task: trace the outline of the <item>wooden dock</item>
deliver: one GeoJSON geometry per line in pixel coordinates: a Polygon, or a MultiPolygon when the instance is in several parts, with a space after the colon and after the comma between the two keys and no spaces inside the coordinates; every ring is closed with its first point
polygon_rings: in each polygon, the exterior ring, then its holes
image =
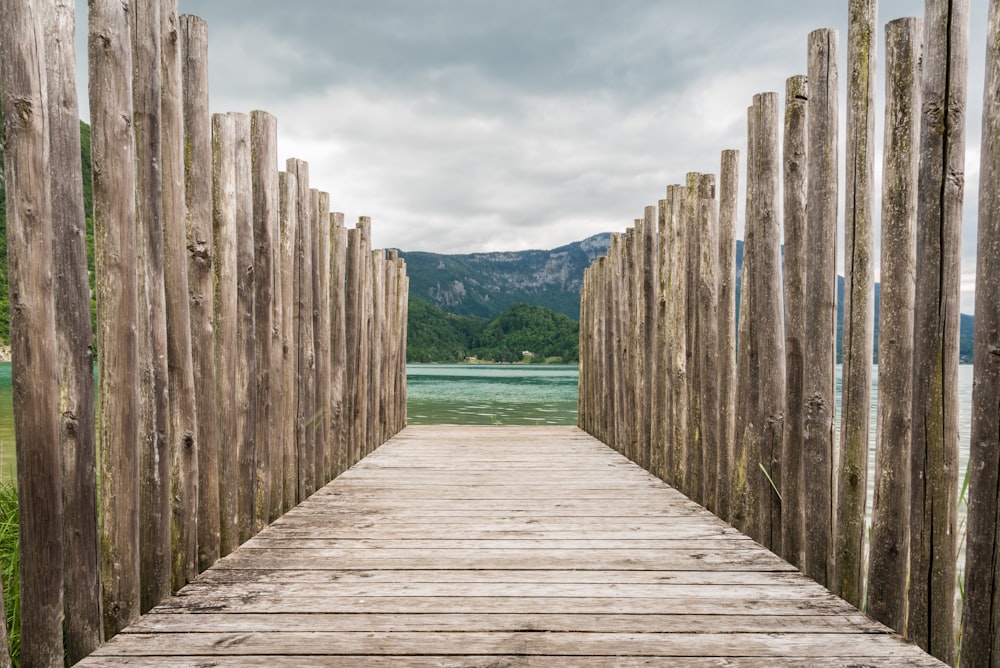
{"type": "Polygon", "coordinates": [[[772,554],[617,453],[574,427],[434,427],[410,427],[231,554],[86,659],[81,666],[569,666],[918,666],[943,665],[868,618],[772,554]]]}

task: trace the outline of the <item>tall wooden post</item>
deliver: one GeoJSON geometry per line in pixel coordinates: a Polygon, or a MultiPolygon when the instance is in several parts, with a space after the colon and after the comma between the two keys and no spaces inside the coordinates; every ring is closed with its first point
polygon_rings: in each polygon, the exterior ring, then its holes
{"type": "Polygon", "coordinates": [[[877,0],[850,0],[849,5],[847,135],[845,206],[845,279],[842,356],[842,387],[839,472],[838,477],[835,576],[832,589],[853,605],[860,607],[863,587],[863,550],[866,517],[871,381],[874,332],[874,277],[873,272],[874,236],[872,206],[872,180],[874,172],[875,53],[877,41],[877,0]]]}
{"type": "Polygon", "coordinates": [[[700,376],[698,389],[701,407],[699,431],[704,457],[704,498],[706,509],[717,511],[718,476],[720,457],[719,400],[719,348],[718,251],[718,211],[714,195],[715,185],[715,175],[704,175],[699,190],[697,224],[699,231],[699,245],[698,280],[696,284],[699,328],[698,349],[700,376]]]}
{"type": "Polygon", "coordinates": [[[53,242],[56,332],[59,358],[59,412],[63,476],[62,480],[65,628],[66,656],[72,664],[93,651],[101,643],[100,574],[98,545],[94,392],[92,340],[80,139],[80,124],[76,92],[74,36],[74,4],[68,0],[57,0],[43,5],[47,79],[53,242]]]}
{"type": "MultiPolygon", "coordinates": [[[[1000,461],[1000,357],[997,353],[1000,348],[1000,191],[995,187],[980,187],[979,202],[974,360],[970,462],[970,499],[968,521],[969,530],[966,559],[966,593],[963,614],[962,665],[995,665],[1000,659],[1000,612],[995,605],[997,594],[997,566],[1000,555],[1000,529],[997,522],[1000,461]]],[[[991,0],[989,14],[986,79],[984,90],[980,184],[994,184],[1000,182],[1000,0],[991,0]]]]}
{"type": "Polygon", "coordinates": [[[235,365],[236,383],[233,389],[237,413],[236,426],[236,455],[238,471],[237,509],[238,545],[250,539],[255,534],[257,488],[257,446],[255,439],[257,424],[257,371],[255,333],[255,261],[254,208],[252,188],[251,141],[251,122],[247,114],[232,114],[234,130],[234,179],[236,270],[236,320],[235,365]]]}
{"type": "Polygon", "coordinates": [[[656,313],[656,293],[657,271],[655,243],[656,243],[657,208],[648,205],[644,210],[642,234],[639,239],[642,271],[641,278],[641,299],[642,311],[638,316],[641,327],[642,348],[640,354],[642,374],[642,388],[640,410],[640,464],[648,471],[653,472],[651,451],[653,438],[652,419],[652,401],[654,390],[656,313]]]}
{"type": "Polygon", "coordinates": [[[331,415],[331,447],[334,453],[334,476],[338,475],[348,468],[346,447],[348,442],[347,435],[348,423],[345,409],[348,379],[346,375],[347,354],[346,339],[346,305],[347,231],[345,226],[343,213],[332,213],[331,218],[331,281],[330,294],[332,327],[331,332],[332,358],[331,415]]]}
{"type": "Polygon", "coordinates": [[[719,462],[716,495],[717,511],[720,517],[728,521],[731,516],[731,495],[735,430],[736,333],[735,294],[736,277],[735,270],[735,232],[738,209],[739,151],[727,150],[722,152],[720,178],[719,244],[718,310],[719,444],[719,462]]]}
{"type": "Polygon", "coordinates": [[[314,441],[309,428],[315,409],[315,391],[314,384],[315,356],[313,330],[312,256],[313,230],[309,191],[309,177],[308,164],[302,160],[288,159],[287,164],[288,172],[296,175],[297,191],[296,195],[297,229],[295,240],[295,313],[298,338],[295,348],[297,384],[296,419],[296,432],[295,437],[298,467],[297,478],[297,503],[310,496],[315,489],[314,480],[314,441]]]}
{"type": "Polygon", "coordinates": [[[213,166],[212,190],[214,249],[214,334],[216,381],[217,446],[219,473],[220,515],[220,556],[226,556],[238,546],[238,486],[231,482],[238,479],[238,440],[236,390],[237,383],[238,295],[236,195],[235,190],[235,119],[233,114],[213,114],[212,119],[213,166]]]}
{"type": "MultiPolygon", "coordinates": [[[[63,658],[63,480],[59,422],[53,402],[59,391],[58,356],[53,278],[53,218],[49,142],[49,122],[44,41],[40,13],[30,0],[4,0],[0,5],[3,21],[0,37],[0,84],[2,91],[5,184],[6,193],[14,421],[17,438],[17,467],[18,481],[20,573],[22,662],[26,665],[61,665],[63,658]]],[[[102,106],[93,114],[102,132],[106,132],[102,106]]],[[[102,190],[102,206],[107,204],[106,192],[102,190]]],[[[99,8],[95,20],[103,18],[99,8]]],[[[114,104],[114,96],[105,103],[114,104]]]]}
{"type": "Polygon", "coordinates": [[[283,511],[287,511],[296,505],[298,490],[298,452],[296,443],[298,390],[297,379],[298,320],[295,290],[296,280],[296,236],[298,228],[296,203],[298,195],[297,176],[291,172],[279,172],[280,260],[280,288],[282,308],[282,406],[281,433],[283,469],[282,502],[283,511]]]}
{"type": "Polygon", "coordinates": [[[792,564],[801,567],[803,560],[805,517],[803,510],[804,481],[803,476],[803,405],[805,322],[807,179],[807,140],[808,82],[806,76],[798,75],[787,79],[784,138],[784,279],[785,325],[786,401],[782,455],[782,477],[780,483],[782,498],[782,556],[792,564]]]}
{"type": "Polygon", "coordinates": [[[205,570],[220,557],[220,510],[217,423],[215,400],[216,378],[213,329],[214,307],[214,250],[212,215],[212,141],[208,97],[207,27],[203,19],[183,14],[180,18],[182,46],[185,166],[185,199],[187,214],[187,256],[190,297],[191,337],[196,409],[198,420],[198,569],[205,570]]]}
{"type": "Polygon", "coordinates": [[[914,286],[916,267],[915,253],[920,107],[920,62],[922,31],[922,19],[909,18],[890,22],[886,28],[886,86],[885,139],[882,198],[881,307],[879,326],[879,397],[876,434],[876,453],[871,542],[868,572],[868,614],[900,633],[905,631],[908,567],[911,413],[912,391],[914,286]]]}
{"type": "Polygon", "coordinates": [[[699,390],[701,381],[700,359],[698,354],[700,335],[697,298],[700,257],[699,253],[701,229],[698,224],[698,205],[700,197],[699,192],[702,174],[691,172],[686,175],[686,188],[684,197],[682,218],[686,233],[686,264],[685,296],[686,302],[686,351],[688,406],[687,466],[684,492],[692,499],[701,504],[705,504],[704,485],[704,454],[701,430],[701,398],[699,390]]]}
{"type": "MultiPolygon", "coordinates": [[[[99,389],[98,419],[101,454],[101,508],[102,584],[105,637],[112,636],[139,616],[139,454],[138,391],[139,379],[137,330],[138,326],[136,256],[135,147],[132,122],[132,67],[128,8],[112,0],[102,0],[89,4],[89,62],[94,75],[89,81],[91,110],[96,272],[97,276],[99,389]]],[[[34,554],[38,563],[56,563],[38,556],[41,552],[23,549],[24,554],[34,554]]]]}
{"type": "Polygon", "coordinates": [[[254,533],[258,532],[272,519],[274,490],[280,483],[280,451],[275,448],[280,441],[274,428],[277,416],[275,405],[281,395],[273,357],[276,274],[276,241],[274,233],[277,229],[278,209],[277,126],[276,118],[265,111],[252,111],[250,117],[253,214],[254,278],[254,335],[256,370],[255,386],[256,403],[255,412],[256,416],[254,438],[256,446],[256,488],[254,533]]]}
{"type": "Polygon", "coordinates": [[[164,269],[160,113],[160,2],[150,2],[130,6],[133,70],[133,127],[136,145],[136,237],[139,327],[138,331],[140,380],[139,384],[140,462],[141,470],[140,497],[141,612],[146,612],[170,593],[171,576],[170,559],[170,537],[169,456],[167,439],[169,410],[164,269]]]}
{"type": "Polygon", "coordinates": [[[358,450],[358,461],[368,455],[368,402],[370,377],[368,372],[371,353],[372,304],[371,299],[372,273],[371,248],[371,218],[361,216],[357,225],[359,240],[357,262],[360,280],[357,295],[359,320],[357,337],[358,357],[356,388],[357,392],[355,407],[355,437],[358,450]]]}
{"type": "Polygon", "coordinates": [[[804,510],[807,518],[804,557],[804,572],[821,584],[831,583],[833,496],[833,425],[835,398],[836,270],[837,190],[838,37],[835,30],[821,29],[810,33],[808,74],[809,88],[808,133],[808,200],[806,230],[806,252],[809,259],[806,270],[806,296],[803,404],[805,408],[803,448],[804,478],[811,483],[805,487],[804,510]]]}
{"type": "Polygon", "coordinates": [[[665,467],[670,477],[667,482],[680,488],[684,483],[687,465],[688,405],[686,342],[687,319],[686,314],[687,275],[686,268],[687,231],[683,224],[681,213],[685,189],[682,185],[670,185],[667,190],[666,234],[667,258],[665,321],[665,332],[666,336],[669,420],[665,461],[665,467]]]}
{"type": "MultiPolygon", "coordinates": [[[[656,249],[655,265],[656,269],[656,291],[654,307],[655,327],[653,345],[653,383],[651,420],[652,424],[650,471],[662,480],[667,480],[666,459],[666,448],[669,420],[668,391],[668,359],[666,347],[666,303],[667,295],[666,272],[666,227],[667,205],[666,199],[660,199],[657,208],[656,249]]],[[[603,383],[599,380],[602,372],[596,359],[589,362],[595,369],[592,391],[596,394],[594,410],[599,410],[596,404],[596,397],[602,390],[603,383]]],[[[600,339],[602,326],[598,320],[595,330],[596,347],[600,348],[603,344],[600,339]]]]}
{"type": "Polygon", "coordinates": [[[175,592],[197,575],[197,556],[198,432],[191,334],[185,201],[185,153],[181,29],[176,0],[164,0],[161,12],[161,125],[164,270],[167,328],[168,392],[169,404],[167,444],[169,453],[171,513],[171,590],[175,592]]]}
{"type": "Polygon", "coordinates": [[[331,271],[330,236],[330,193],[319,192],[316,200],[314,258],[313,266],[314,294],[314,346],[316,358],[316,414],[312,428],[315,436],[315,488],[319,489],[329,481],[330,457],[329,437],[331,418],[331,378],[332,374],[331,359],[330,282],[331,271]]]}
{"type": "Polygon", "coordinates": [[[358,297],[363,279],[360,263],[360,228],[354,227],[348,233],[348,244],[346,270],[345,307],[345,353],[346,357],[345,374],[345,434],[347,445],[346,450],[347,456],[345,469],[354,465],[360,458],[360,450],[358,442],[357,417],[358,384],[360,323],[361,317],[359,310],[360,301],[358,297]]]}
{"type": "Polygon", "coordinates": [[[907,635],[930,653],[949,664],[955,659],[954,608],[958,472],[958,407],[957,380],[960,313],[961,237],[964,176],[969,16],[969,0],[928,0],[925,7],[920,164],[918,183],[917,242],[915,298],[912,427],[910,579],[907,635]]]}

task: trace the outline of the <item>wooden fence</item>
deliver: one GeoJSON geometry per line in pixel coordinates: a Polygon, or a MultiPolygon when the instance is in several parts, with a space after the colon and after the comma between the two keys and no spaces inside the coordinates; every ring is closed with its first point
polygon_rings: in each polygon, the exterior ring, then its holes
{"type": "Polygon", "coordinates": [[[143,3],[96,0],[89,4],[89,57],[98,317],[96,349],[92,338],[73,45],[73,1],[3,0],[0,34],[10,271],[11,323],[21,545],[21,662],[27,666],[73,663],[400,430],[405,424],[405,341],[408,283],[403,262],[394,252],[372,250],[369,218],[347,231],[343,214],[330,212],[330,196],[310,186],[308,163],[292,159],[279,174],[276,119],[266,112],[209,114],[206,25],[194,16],[178,16],[177,0],[143,3]]]}
{"type": "Polygon", "coordinates": [[[848,42],[843,361],[839,443],[834,432],[838,199],[838,34],[821,29],[809,34],[807,74],[786,81],[783,148],[779,150],[779,94],[756,95],[748,114],[744,248],[738,324],[734,319],[737,153],[723,152],[717,201],[714,176],[689,173],[685,184],[669,186],[652,222],[648,214],[624,234],[612,234],[610,250],[586,271],[581,306],[580,425],[793,563],[819,582],[951,664],[961,638],[962,666],[1000,665],[1000,612],[993,603],[1000,594],[1000,528],[997,521],[1000,460],[1000,185],[1000,0],[991,0],[981,156],[974,377],[963,617],[957,625],[957,563],[960,552],[957,392],[960,268],[969,18],[968,1],[927,0],[925,19],[902,19],[888,23],[881,229],[881,290],[876,447],[870,550],[864,550],[873,344],[873,187],[876,2],[851,0],[848,42]]]}

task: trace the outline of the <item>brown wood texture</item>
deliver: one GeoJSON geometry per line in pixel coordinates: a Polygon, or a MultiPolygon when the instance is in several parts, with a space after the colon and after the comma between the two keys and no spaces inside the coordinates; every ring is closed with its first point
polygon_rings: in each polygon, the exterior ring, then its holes
{"type": "MultiPolygon", "coordinates": [[[[33,556],[20,562],[21,646],[23,665],[54,665],[62,662],[63,572],[63,492],[60,426],[55,403],[59,390],[59,345],[56,334],[53,246],[53,215],[45,41],[41,13],[28,2],[4,2],[0,7],[4,17],[0,43],[0,80],[2,87],[4,154],[11,330],[13,411],[17,442],[19,553],[33,556]]],[[[96,113],[107,141],[105,106],[96,113]]]]}
{"type": "Polygon", "coordinates": [[[310,428],[315,408],[315,356],[313,330],[313,293],[312,272],[313,216],[310,205],[308,164],[304,160],[288,159],[287,164],[288,172],[296,175],[297,190],[295,199],[296,219],[296,231],[294,253],[294,312],[297,341],[292,345],[295,354],[296,384],[295,442],[297,468],[297,502],[304,501],[315,489],[314,470],[315,442],[310,428]]]}
{"type": "Polygon", "coordinates": [[[806,233],[807,179],[807,134],[808,82],[806,76],[796,75],[786,81],[786,93],[783,162],[784,207],[783,213],[784,245],[785,360],[786,378],[786,399],[782,457],[782,476],[779,483],[782,495],[782,556],[796,566],[802,566],[805,523],[803,508],[804,485],[802,457],[803,437],[803,403],[805,325],[806,233]]]}
{"type": "Polygon", "coordinates": [[[357,466],[334,481],[79,665],[118,666],[129,661],[149,666],[322,664],[327,665],[660,665],[680,662],[696,665],[940,665],[655,478],[575,427],[409,427],[357,466]]]}
{"type": "Polygon", "coordinates": [[[803,448],[804,478],[807,482],[803,502],[807,519],[803,567],[805,572],[822,584],[830,584],[833,549],[832,523],[834,514],[833,501],[835,370],[837,191],[838,169],[838,36],[835,30],[821,29],[810,33],[808,72],[809,87],[808,132],[808,203],[806,215],[806,252],[809,259],[806,269],[806,294],[803,405],[803,448]]]}
{"type": "Polygon", "coordinates": [[[697,284],[693,288],[697,293],[699,335],[697,339],[700,375],[698,387],[693,389],[699,393],[701,407],[699,430],[704,462],[704,506],[715,513],[718,509],[720,445],[719,414],[719,366],[718,323],[719,307],[718,284],[718,206],[714,191],[714,176],[708,175],[702,179],[707,182],[699,194],[697,224],[699,231],[697,284]]]}
{"type": "Polygon", "coordinates": [[[298,335],[294,287],[295,283],[295,237],[297,233],[297,212],[296,203],[298,188],[295,173],[279,172],[279,201],[280,235],[279,264],[281,268],[280,288],[282,309],[282,402],[280,435],[283,465],[282,508],[283,513],[297,504],[298,474],[296,439],[296,406],[298,399],[296,362],[298,335]]]}
{"type": "Polygon", "coordinates": [[[878,0],[849,0],[845,181],[845,275],[842,350],[842,392],[835,548],[836,552],[833,590],[854,605],[861,605],[864,583],[863,579],[869,447],[869,434],[874,324],[874,239],[876,231],[873,218],[875,134],[875,55],[878,38],[877,28],[878,0]]]}
{"type": "Polygon", "coordinates": [[[961,237],[965,163],[965,119],[967,111],[969,0],[928,0],[925,7],[923,65],[922,71],[920,160],[918,186],[914,328],[911,464],[910,575],[907,635],[943,661],[954,663],[956,638],[954,631],[957,531],[958,463],[958,396],[957,392],[961,266],[961,237]]]}
{"type": "Polygon", "coordinates": [[[56,332],[59,360],[59,413],[63,476],[64,631],[67,658],[72,664],[90,652],[101,643],[100,578],[97,513],[95,405],[89,279],[87,261],[80,132],[74,56],[74,2],[58,0],[41,5],[46,54],[51,184],[56,332]]]}
{"type": "Polygon", "coordinates": [[[136,243],[138,290],[139,423],[140,473],[140,525],[141,611],[148,610],[170,592],[171,579],[170,502],[170,467],[167,438],[169,413],[166,308],[164,274],[162,183],[160,53],[160,2],[139,4],[129,9],[131,25],[133,88],[133,129],[136,146],[136,243]]]}
{"type": "Polygon", "coordinates": [[[167,439],[170,471],[171,525],[171,590],[175,592],[197,574],[198,435],[189,296],[190,286],[187,259],[187,221],[185,205],[185,151],[181,28],[177,0],[164,0],[161,9],[161,117],[164,272],[167,326],[167,346],[169,411],[167,439]]]}
{"type": "Polygon", "coordinates": [[[204,570],[218,559],[220,544],[220,512],[217,425],[215,398],[216,376],[213,327],[214,309],[214,247],[212,213],[212,145],[208,93],[208,49],[207,26],[201,18],[183,14],[180,18],[181,30],[185,148],[185,198],[187,214],[187,253],[192,354],[198,423],[198,569],[204,570]]]}
{"type": "MultiPolygon", "coordinates": [[[[98,416],[102,482],[100,498],[102,567],[101,574],[105,636],[110,636],[139,617],[139,582],[139,386],[136,246],[135,151],[132,120],[130,23],[126,6],[109,0],[89,4],[89,54],[91,71],[102,74],[90,78],[95,237],[98,315],[98,416]]],[[[22,550],[35,556],[34,561],[46,561],[39,552],[22,550]]]]}
{"type": "MultiPolygon", "coordinates": [[[[971,495],[968,520],[969,532],[966,559],[966,596],[963,614],[962,665],[996,665],[1000,656],[1000,613],[994,603],[997,596],[996,561],[1000,546],[997,523],[997,503],[1000,490],[1000,405],[1000,275],[1000,192],[995,188],[982,188],[979,195],[979,231],[977,256],[975,364],[972,406],[970,480],[971,495]]],[[[983,184],[996,184],[1000,178],[1000,2],[992,0],[990,4],[984,104],[980,177],[983,184]]]]}
{"type": "Polygon", "coordinates": [[[315,298],[314,321],[314,346],[316,354],[316,416],[313,427],[316,441],[315,468],[315,483],[318,490],[330,480],[331,459],[330,442],[332,391],[332,359],[331,336],[332,330],[330,301],[331,255],[330,194],[325,192],[320,192],[317,199],[315,226],[314,231],[316,235],[314,267],[314,292],[315,298]]]}
{"type": "Polygon", "coordinates": [[[874,618],[899,632],[905,629],[908,566],[911,414],[916,221],[919,135],[921,19],[909,18],[890,22],[886,28],[886,81],[885,143],[882,192],[881,311],[879,326],[879,401],[877,410],[876,449],[871,542],[868,570],[867,611],[874,618]]]}
{"type": "MultiPolygon", "coordinates": [[[[333,477],[337,476],[348,468],[347,461],[348,426],[346,410],[347,383],[346,372],[347,353],[346,338],[346,289],[347,245],[348,233],[344,224],[344,213],[331,213],[331,308],[332,368],[331,405],[331,447],[333,451],[333,477]]],[[[401,337],[405,339],[405,330],[401,337]]]]}
{"type": "Polygon", "coordinates": [[[735,426],[736,382],[736,305],[735,298],[736,276],[736,247],[735,232],[738,215],[739,151],[726,149],[722,154],[720,170],[719,245],[718,307],[719,421],[719,460],[717,494],[718,515],[729,522],[731,515],[731,498],[735,426]]]}

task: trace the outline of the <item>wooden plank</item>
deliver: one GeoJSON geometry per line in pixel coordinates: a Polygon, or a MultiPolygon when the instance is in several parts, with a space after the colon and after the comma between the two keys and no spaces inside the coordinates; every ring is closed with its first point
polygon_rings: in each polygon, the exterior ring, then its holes
{"type": "Polygon", "coordinates": [[[569,665],[628,665],[628,656],[652,665],[704,660],[715,666],[751,658],[763,665],[781,665],[780,659],[818,665],[832,657],[856,663],[935,665],[929,658],[646,472],[575,428],[459,428],[411,427],[278,520],[80,665],[118,665],[126,659],[152,666],[241,661],[246,665],[313,663],[359,666],[376,659],[417,666],[427,656],[442,657],[438,664],[489,665],[515,655],[510,665],[528,665],[531,656],[569,665]],[[489,461],[507,446],[521,458],[523,471],[510,458],[503,469],[474,468],[468,481],[443,466],[423,467],[424,450],[434,451],[442,464],[451,456],[458,468],[489,461]],[[555,468],[563,456],[579,465],[573,475],[538,475],[540,461],[555,468]],[[616,503],[594,483],[603,477],[612,489],[616,503]]]}

